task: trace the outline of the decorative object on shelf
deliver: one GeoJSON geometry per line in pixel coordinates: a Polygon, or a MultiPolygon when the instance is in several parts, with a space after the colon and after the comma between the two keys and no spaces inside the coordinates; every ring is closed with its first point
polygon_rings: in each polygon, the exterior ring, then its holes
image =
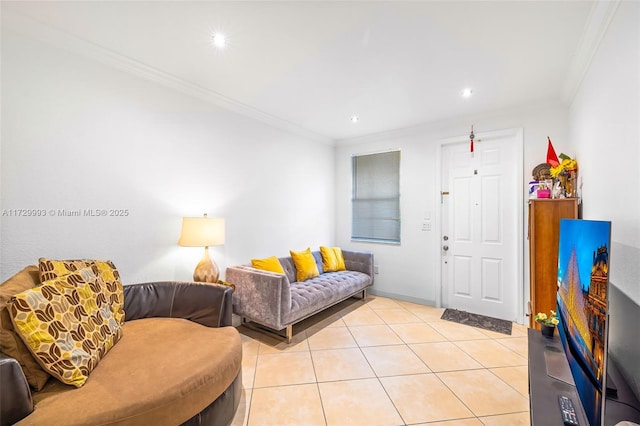
{"type": "Polygon", "coordinates": [[[551,190],[547,188],[542,188],[541,186],[541,188],[537,190],[537,198],[541,199],[548,198],[546,199],[551,198],[551,190]]]}
{"type": "Polygon", "coordinates": [[[554,334],[556,325],[559,323],[555,310],[550,310],[550,316],[542,312],[537,313],[533,319],[541,325],[541,331],[542,335],[548,338],[552,338],[554,334]]]}
{"type": "Polygon", "coordinates": [[[539,198],[551,198],[552,180],[549,179],[545,179],[538,182],[538,189],[536,193],[538,199],[539,198]]]}
{"type": "Polygon", "coordinates": [[[541,195],[536,192],[536,197],[532,196],[530,187],[530,198],[577,198],[576,186],[578,166],[577,161],[562,153],[557,156],[550,137],[548,136],[548,142],[546,159],[546,163],[540,164],[534,168],[532,172],[534,180],[540,183],[548,179],[552,179],[551,184],[546,184],[544,188],[540,184],[540,189],[549,189],[549,195],[545,190],[541,195]]]}
{"type": "Polygon", "coordinates": [[[541,163],[532,169],[532,174],[533,180],[529,182],[529,198],[552,198],[552,192],[553,182],[550,171],[551,166],[546,163],[541,163]]]}
{"type": "Polygon", "coordinates": [[[541,333],[544,337],[549,338],[553,338],[554,333],[555,331],[555,327],[542,324],[541,327],[541,333]]]}
{"type": "Polygon", "coordinates": [[[550,137],[548,137],[548,142],[547,155],[546,162],[552,167],[557,167],[560,163],[550,139],[550,137]]]}
{"type": "Polygon", "coordinates": [[[564,195],[564,189],[561,184],[560,181],[555,181],[555,182],[552,189],[552,198],[557,199],[561,198],[565,198],[564,195]]]}
{"type": "Polygon", "coordinates": [[[536,166],[532,171],[532,176],[535,181],[542,181],[547,179],[551,179],[551,175],[550,170],[551,166],[547,163],[541,163],[536,166]]]}
{"type": "Polygon", "coordinates": [[[578,167],[577,161],[562,153],[560,157],[563,161],[556,166],[550,169],[551,175],[560,185],[561,190],[559,196],[561,198],[576,198],[576,186],[578,167]]]}
{"type": "Polygon", "coordinates": [[[539,183],[537,180],[533,180],[529,182],[529,188],[528,192],[529,198],[537,198],[537,192],[539,188],[539,183]]]}
{"type": "Polygon", "coordinates": [[[193,277],[194,281],[200,282],[217,283],[219,276],[219,269],[215,262],[210,258],[208,248],[209,246],[222,245],[225,241],[225,223],[223,218],[208,218],[206,212],[203,217],[184,217],[182,221],[182,230],[178,245],[188,247],[205,247],[204,256],[195,269],[193,277]]]}

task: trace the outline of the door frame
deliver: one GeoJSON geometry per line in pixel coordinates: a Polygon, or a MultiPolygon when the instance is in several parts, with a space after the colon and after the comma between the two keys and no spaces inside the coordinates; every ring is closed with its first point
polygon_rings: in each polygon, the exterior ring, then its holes
{"type": "MultiPolygon", "coordinates": [[[[516,263],[516,274],[519,281],[517,288],[517,300],[519,305],[517,309],[517,319],[521,324],[525,324],[526,302],[524,288],[525,283],[524,276],[524,214],[524,147],[523,128],[513,128],[509,129],[475,133],[475,143],[482,143],[482,138],[513,137],[516,141],[516,178],[520,185],[515,185],[518,190],[514,200],[517,204],[516,215],[520,219],[516,221],[517,248],[516,263]]],[[[436,247],[434,252],[441,256],[442,234],[442,206],[441,199],[443,166],[442,161],[443,146],[460,143],[470,143],[469,135],[465,135],[442,139],[437,142],[436,161],[436,187],[435,212],[438,236],[435,240],[436,247]]],[[[443,300],[442,263],[439,257],[436,272],[436,306],[441,309],[443,300]]]]}

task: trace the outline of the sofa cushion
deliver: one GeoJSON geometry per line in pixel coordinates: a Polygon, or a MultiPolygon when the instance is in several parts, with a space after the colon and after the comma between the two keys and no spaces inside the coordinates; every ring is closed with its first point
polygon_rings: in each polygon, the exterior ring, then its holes
{"type": "Polygon", "coordinates": [[[284,312],[282,321],[284,324],[293,322],[343,299],[350,295],[354,294],[361,290],[371,283],[371,279],[369,275],[359,272],[346,270],[348,271],[329,272],[308,280],[303,283],[295,282],[290,284],[291,298],[291,308],[288,312],[284,312]]]}
{"type": "Polygon", "coordinates": [[[285,272],[281,264],[276,256],[266,258],[262,259],[251,259],[251,264],[254,268],[267,271],[276,273],[285,274],[285,272]]]}
{"type": "Polygon", "coordinates": [[[105,355],[122,336],[121,324],[116,321],[108,305],[97,306],[97,296],[88,281],[92,280],[93,288],[101,278],[95,276],[89,268],[53,280],[47,281],[40,286],[25,291],[14,296],[8,306],[15,329],[37,360],[49,373],[65,383],[80,387],[85,383],[91,372],[105,355]]]}
{"type": "Polygon", "coordinates": [[[321,246],[320,251],[322,258],[323,268],[325,272],[331,272],[342,271],[346,270],[346,267],[342,251],[339,247],[331,247],[321,246]]]}
{"type": "Polygon", "coordinates": [[[103,261],[99,260],[58,260],[39,258],[39,265],[41,282],[63,277],[76,271],[86,268],[91,268],[95,274],[101,276],[100,288],[93,288],[94,291],[103,295],[98,300],[100,308],[103,305],[109,305],[116,320],[121,324],[125,321],[124,302],[124,298],[123,289],[118,270],[110,260],[103,261]]]}
{"type": "Polygon", "coordinates": [[[21,367],[27,381],[32,388],[37,391],[41,389],[46,383],[50,376],[39,364],[16,332],[6,305],[13,296],[35,287],[40,284],[39,271],[37,266],[31,265],[20,271],[3,283],[0,287],[0,351],[9,356],[17,360],[21,367]]]}
{"type": "Polygon", "coordinates": [[[294,251],[290,251],[291,256],[296,268],[296,281],[301,282],[319,276],[319,271],[316,264],[316,260],[311,251],[309,247],[308,249],[298,252],[294,251]]]}
{"type": "Polygon", "coordinates": [[[111,425],[174,425],[181,424],[206,407],[229,387],[240,371],[242,358],[242,346],[239,334],[234,327],[210,328],[184,319],[170,318],[146,318],[126,322],[123,326],[123,338],[105,357],[82,388],[76,389],[52,380],[41,392],[34,394],[35,411],[18,424],[48,424],[53,419],[62,419],[66,425],[92,424],[111,425]]]}

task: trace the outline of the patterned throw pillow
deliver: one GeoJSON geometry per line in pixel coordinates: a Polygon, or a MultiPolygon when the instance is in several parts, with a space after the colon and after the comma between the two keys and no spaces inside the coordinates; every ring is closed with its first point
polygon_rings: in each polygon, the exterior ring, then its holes
{"type": "Polygon", "coordinates": [[[90,373],[104,356],[122,336],[121,324],[116,320],[107,303],[99,305],[98,300],[103,294],[95,293],[92,289],[101,286],[97,282],[102,279],[85,270],[69,274],[64,277],[45,282],[40,286],[15,295],[9,303],[11,318],[17,332],[41,365],[52,375],[64,383],[80,387],[86,382],[90,373]]]}
{"type": "Polygon", "coordinates": [[[64,277],[72,273],[83,269],[90,268],[96,276],[100,276],[102,280],[98,282],[101,288],[93,288],[93,292],[100,293],[104,296],[99,299],[99,306],[106,304],[110,305],[113,315],[120,324],[124,323],[125,319],[123,286],[120,280],[120,275],[112,261],[86,260],[56,260],[40,258],[39,263],[40,277],[42,283],[51,280],[64,277]]]}

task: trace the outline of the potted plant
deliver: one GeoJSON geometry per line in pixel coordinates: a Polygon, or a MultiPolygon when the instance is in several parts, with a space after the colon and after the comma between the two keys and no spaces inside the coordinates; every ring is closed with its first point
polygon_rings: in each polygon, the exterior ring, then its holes
{"type": "Polygon", "coordinates": [[[556,312],[550,309],[550,315],[540,312],[534,316],[534,320],[541,325],[541,331],[542,335],[548,338],[552,338],[555,330],[556,325],[559,323],[556,312]]]}

